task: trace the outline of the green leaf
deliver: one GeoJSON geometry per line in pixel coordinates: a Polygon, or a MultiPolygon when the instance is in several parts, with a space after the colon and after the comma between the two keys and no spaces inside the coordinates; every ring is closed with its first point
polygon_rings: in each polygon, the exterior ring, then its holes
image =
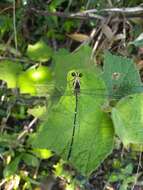
{"type": "MultiPolygon", "coordinates": [[[[83,91],[88,88],[90,93],[90,89],[103,89],[103,92],[106,92],[104,83],[98,75],[94,67],[89,67],[85,70],[74,70],[74,72],[81,72],[83,76],[80,81],[81,86],[80,87],[81,95],[79,95],[78,104],[77,116],[75,130],[74,141],[71,154],[70,161],[81,173],[87,175],[96,168],[105,159],[107,155],[111,153],[113,145],[113,138],[114,134],[111,121],[109,117],[106,113],[102,112],[101,107],[105,100],[103,97],[97,97],[95,96],[82,94],[82,90],[83,91]]],[[[41,124],[38,131],[35,135],[31,137],[29,141],[34,148],[47,148],[55,152],[59,155],[61,155],[64,160],[68,160],[67,159],[69,152],[73,129],[74,126],[75,108],[76,103],[74,94],[72,93],[73,89],[73,77],[72,75],[73,71],[69,71],[67,78],[67,88],[65,92],[64,96],[62,96],[58,103],[54,105],[48,114],[48,118],[41,124]]]]}
{"type": "Polygon", "coordinates": [[[140,152],[143,152],[143,145],[139,144],[131,144],[131,146],[130,146],[132,150],[140,152]]]}
{"type": "Polygon", "coordinates": [[[0,22],[0,33],[1,39],[5,33],[6,32],[10,31],[12,27],[12,17],[11,17],[7,15],[2,14],[4,15],[2,15],[1,13],[0,22]]]}
{"type": "Polygon", "coordinates": [[[131,162],[130,164],[129,164],[123,169],[123,173],[126,175],[128,175],[132,174],[133,170],[133,166],[131,162]]]}
{"type": "Polygon", "coordinates": [[[142,91],[140,78],[139,73],[136,68],[135,65],[131,59],[128,59],[124,57],[112,55],[111,53],[107,52],[105,54],[104,65],[104,69],[103,78],[108,88],[109,94],[113,97],[115,96],[120,98],[126,95],[127,95],[142,91]]]}
{"type": "Polygon", "coordinates": [[[18,165],[21,159],[21,156],[23,155],[21,155],[17,156],[16,158],[13,158],[15,159],[11,161],[9,165],[6,166],[3,172],[4,176],[7,177],[11,175],[15,174],[18,168],[18,165]]]}
{"type": "Polygon", "coordinates": [[[143,45],[143,33],[141,33],[135,40],[129,43],[129,45],[133,45],[137,47],[142,47],[143,45]]]}
{"type": "Polygon", "coordinates": [[[23,153],[22,155],[22,159],[27,165],[35,167],[39,165],[39,161],[34,155],[27,153],[23,153]]]}
{"type": "Polygon", "coordinates": [[[134,144],[138,144],[143,145],[143,108],[142,110],[143,104],[143,94],[135,94],[126,97],[120,100],[117,104],[115,108],[113,108],[112,113],[112,117],[115,129],[116,134],[120,137],[121,141],[123,142],[125,146],[129,145],[130,143],[134,144]]]}
{"type": "Polygon", "coordinates": [[[118,181],[118,182],[123,180],[125,177],[125,176],[120,173],[112,173],[109,178],[108,181],[108,182],[112,182],[113,183],[118,181]]]}
{"type": "Polygon", "coordinates": [[[18,86],[20,90],[20,93],[23,94],[27,94],[27,93],[32,95],[36,95],[36,89],[34,84],[36,84],[32,81],[31,81],[27,73],[25,72],[23,72],[19,75],[18,80],[18,86]]]}
{"type": "Polygon", "coordinates": [[[128,184],[125,180],[122,185],[121,183],[121,185],[119,189],[120,190],[127,190],[128,188],[128,184]]]}
{"type": "Polygon", "coordinates": [[[52,49],[48,46],[47,45],[44,41],[41,40],[39,41],[33,45],[28,45],[27,51],[27,55],[30,56],[28,57],[35,61],[38,61],[43,62],[47,61],[51,58],[52,54],[52,49]]]}
{"type": "Polygon", "coordinates": [[[39,66],[38,69],[35,65],[31,67],[27,70],[26,69],[26,73],[27,73],[29,78],[34,82],[41,84],[42,83],[46,83],[47,81],[51,81],[52,79],[52,73],[48,67],[46,66],[39,66]]]}
{"type": "Polygon", "coordinates": [[[139,40],[136,40],[132,42],[129,43],[129,45],[133,45],[137,47],[142,47],[143,45],[143,39],[139,40]]]}
{"type": "Polygon", "coordinates": [[[35,155],[41,159],[47,159],[51,157],[53,155],[51,151],[47,149],[40,149],[36,148],[38,149],[32,149],[32,151],[35,155]]]}
{"type": "Polygon", "coordinates": [[[33,115],[35,117],[39,118],[45,113],[47,109],[46,110],[46,106],[35,106],[34,108],[28,109],[27,113],[33,115]]]}
{"type": "Polygon", "coordinates": [[[7,83],[8,88],[16,88],[17,86],[17,80],[18,76],[21,72],[22,70],[22,66],[19,64],[21,63],[9,61],[1,61],[0,64],[0,79],[6,81],[7,83]]]}
{"type": "Polygon", "coordinates": [[[5,147],[10,147],[8,146],[15,147],[19,145],[19,142],[17,140],[17,134],[12,134],[2,133],[4,134],[0,134],[0,146],[5,147]]]}

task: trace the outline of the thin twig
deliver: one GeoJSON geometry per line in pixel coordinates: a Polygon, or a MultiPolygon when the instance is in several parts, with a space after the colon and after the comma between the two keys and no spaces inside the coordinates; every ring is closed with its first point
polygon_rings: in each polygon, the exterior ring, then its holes
{"type": "Polygon", "coordinates": [[[1,14],[10,9],[14,9],[12,8],[14,7],[10,6],[8,7],[7,7],[1,10],[0,13],[1,14]]]}
{"type": "Polygon", "coordinates": [[[72,18],[84,20],[93,19],[97,19],[102,20],[105,18],[103,17],[102,16],[86,12],[71,13],[57,12],[52,12],[40,10],[34,8],[30,8],[29,11],[34,11],[32,12],[36,13],[40,15],[47,16],[57,16],[63,18],[72,18]]]}
{"type": "Polygon", "coordinates": [[[132,190],[134,190],[134,188],[137,182],[139,171],[139,170],[141,166],[142,152],[140,152],[139,157],[138,165],[137,169],[134,183],[131,189],[132,190]]]}
{"type": "Polygon", "coordinates": [[[104,24],[108,24],[111,18],[111,16],[108,16],[110,17],[106,17],[108,18],[104,20],[100,25],[99,29],[101,30],[94,45],[91,56],[91,59],[95,58],[94,57],[94,55],[98,47],[100,41],[103,35],[102,29],[104,25],[104,24]]]}
{"type": "Polygon", "coordinates": [[[16,23],[16,7],[15,0],[13,0],[13,21],[14,35],[15,47],[16,51],[18,51],[17,40],[17,36],[16,23]]]}
{"type": "Polygon", "coordinates": [[[35,62],[26,58],[20,58],[12,57],[0,56],[0,61],[4,60],[17,61],[21,62],[22,63],[28,63],[34,65],[35,65],[35,62]]]}
{"type": "Polygon", "coordinates": [[[37,117],[35,118],[30,122],[28,126],[24,127],[24,129],[19,135],[17,139],[18,140],[20,140],[24,135],[25,137],[26,132],[27,134],[31,128],[36,122],[38,119],[37,117]]]}
{"type": "Polygon", "coordinates": [[[99,13],[97,14],[105,12],[106,13],[119,13],[128,15],[132,14],[133,15],[138,14],[142,14],[143,12],[143,7],[141,6],[137,6],[139,7],[135,7],[121,8],[111,8],[96,10],[98,9],[92,9],[84,11],[83,13],[99,13]]]}
{"type": "Polygon", "coordinates": [[[94,37],[97,31],[95,30],[97,29],[93,29],[91,32],[91,33],[88,39],[86,40],[75,49],[72,53],[74,53],[80,49],[81,47],[90,43],[94,37]]]}
{"type": "Polygon", "coordinates": [[[113,4],[111,0],[107,0],[107,1],[109,5],[109,7],[113,7],[113,4]]]}
{"type": "Polygon", "coordinates": [[[143,7],[141,6],[137,6],[139,7],[135,7],[121,8],[112,8],[106,9],[102,9],[98,12],[110,12],[114,13],[112,12],[117,13],[122,13],[123,15],[123,13],[128,15],[129,14],[135,15],[136,14],[142,14],[143,12],[143,7]]]}
{"type": "Polygon", "coordinates": [[[95,43],[92,51],[91,58],[93,58],[96,51],[99,43],[102,37],[103,33],[101,31],[95,43]]]}
{"type": "Polygon", "coordinates": [[[0,183],[0,187],[2,187],[7,181],[7,179],[2,179],[2,181],[0,183]]]}

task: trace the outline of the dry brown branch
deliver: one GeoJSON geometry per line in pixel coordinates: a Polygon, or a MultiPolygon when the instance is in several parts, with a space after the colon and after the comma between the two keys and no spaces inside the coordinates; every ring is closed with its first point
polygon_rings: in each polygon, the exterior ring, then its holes
{"type": "Polygon", "coordinates": [[[84,12],[78,13],[72,13],[56,12],[52,12],[40,10],[34,8],[30,8],[30,12],[31,11],[40,15],[47,16],[57,16],[63,18],[69,18],[73,19],[72,18],[84,20],[91,19],[97,19],[102,20],[105,18],[101,16],[96,14],[88,13],[84,12]]]}

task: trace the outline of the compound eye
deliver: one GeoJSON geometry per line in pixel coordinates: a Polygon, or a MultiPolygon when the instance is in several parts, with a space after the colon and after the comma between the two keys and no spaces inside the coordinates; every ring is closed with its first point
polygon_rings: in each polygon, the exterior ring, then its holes
{"type": "Polygon", "coordinates": [[[81,73],[79,73],[79,77],[82,77],[84,75],[81,73]]]}
{"type": "Polygon", "coordinates": [[[71,74],[73,77],[77,75],[75,74],[77,73],[73,72],[71,74]]]}

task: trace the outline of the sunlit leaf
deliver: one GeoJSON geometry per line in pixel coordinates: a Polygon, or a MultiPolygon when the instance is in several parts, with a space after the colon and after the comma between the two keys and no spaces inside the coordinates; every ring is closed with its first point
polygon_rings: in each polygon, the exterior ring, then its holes
{"type": "Polygon", "coordinates": [[[88,36],[84,34],[78,33],[75,33],[71,34],[67,34],[67,36],[71,38],[71,39],[79,42],[83,42],[89,39],[89,36],[88,36]]]}
{"type": "Polygon", "coordinates": [[[46,159],[50,158],[53,154],[50,150],[46,149],[40,149],[36,148],[38,149],[34,148],[36,149],[32,149],[32,151],[38,158],[42,159],[46,159]]]}
{"type": "Polygon", "coordinates": [[[41,40],[37,42],[33,45],[28,45],[27,54],[29,57],[30,58],[35,61],[38,61],[43,62],[47,61],[51,58],[52,54],[52,49],[43,41],[41,40]]]}
{"type": "Polygon", "coordinates": [[[30,93],[28,94],[35,95],[36,95],[36,90],[34,84],[34,82],[30,80],[30,79],[27,73],[25,72],[23,72],[19,75],[18,80],[18,86],[20,90],[20,93],[25,94],[30,93]]]}
{"type": "Polygon", "coordinates": [[[34,66],[23,72],[19,75],[18,81],[18,85],[21,93],[28,93],[32,95],[41,96],[45,96],[53,91],[54,87],[53,77],[51,72],[48,67],[44,66],[40,66],[37,68],[34,66]]]}
{"type": "Polygon", "coordinates": [[[38,83],[46,83],[47,81],[51,81],[52,79],[52,73],[48,67],[46,66],[39,66],[38,68],[34,66],[35,67],[32,67],[27,70],[26,71],[27,74],[31,81],[38,83]]]}
{"type": "Polygon", "coordinates": [[[22,68],[21,64],[17,62],[7,61],[1,61],[0,64],[0,79],[6,81],[8,88],[16,88],[17,86],[17,79],[22,70],[22,68]]]}
{"type": "Polygon", "coordinates": [[[27,112],[35,117],[39,118],[45,113],[47,109],[46,106],[37,106],[35,107],[30,109],[30,107],[27,112]]]}

